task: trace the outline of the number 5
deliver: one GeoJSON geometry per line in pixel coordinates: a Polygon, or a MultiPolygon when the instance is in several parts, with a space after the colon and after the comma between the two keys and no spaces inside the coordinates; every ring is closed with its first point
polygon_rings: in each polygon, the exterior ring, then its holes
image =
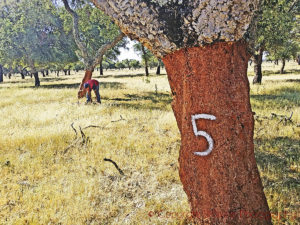
{"type": "Polygon", "coordinates": [[[200,156],[205,156],[209,155],[212,151],[213,150],[214,142],[212,138],[207,132],[203,131],[198,131],[196,123],[196,120],[200,119],[215,120],[216,120],[216,117],[212,115],[206,114],[195,114],[197,115],[192,115],[192,123],[193,129],[195,136],[201,136],[205,137],[208,143],[208,149],[202,152],[194,152],[195,155],[200,156]]]}

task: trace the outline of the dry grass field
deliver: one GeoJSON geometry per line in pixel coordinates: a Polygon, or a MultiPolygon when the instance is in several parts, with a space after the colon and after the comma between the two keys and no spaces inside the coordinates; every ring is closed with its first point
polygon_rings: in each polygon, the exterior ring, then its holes
{"type": "MultiPolygon", "coordinates": [[[[188,200],[182,188],[178,173],[178,159],[180,144],[180,136],[171,108],[171,98],[166,74],[154,75],[154,70],[149,78],[144,77],[142,70],[134,71],[109,71],[100,77],[96,71],[94,77],[101,82],[100,92],[102,99],[102,105],[84,104],[84,100],[77,102],[76,91],[84,72],[74,73],[69,76],[56,77],[51,73],[49,77],[41,78],[41,88],[33,88],[34,80],[28,77],[24,80],[17,76],[0,84],[0,216],[0,224],[61,224],[65,225],[86,224],[190,224],[188,200]],[[104,158],[114,160],[125,174],[121,175],[111,162],[104,161],[104,158]]],[[[255,113],[255,152],[265,191],[272,214],[274,224],[299,224],[300,196],[300,67],[291,61],[287,66],[287,73],[283,75],[278,74],[279,67],[269,63],[264,63],[265,74],[262,85],[251,85],[251,100],[252,108],[255,113]]],[[[253,68],[249,67],[249,79],[252,80],[253,68]]]]}

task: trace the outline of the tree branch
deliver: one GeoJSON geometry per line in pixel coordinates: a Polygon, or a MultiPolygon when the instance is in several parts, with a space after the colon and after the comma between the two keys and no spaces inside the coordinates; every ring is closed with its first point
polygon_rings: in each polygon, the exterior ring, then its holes
{"type": "Polygon", "coordinates": [[[65,8],[71,15],[73,19],[73,35],[76,43],[81,52],[82,56],[85,60],[88,59],[88,51],[86,45],[82,42],[80,41],[79,28],[79,22],[78,24],[79,19],[78,15],[74,10],[73,11],[69,5],[68,0],[62,0],[64,4],[65,8]]]}
{"type": "Polygon", "coordinates": [[[102,60],[105,53],[110,49],[114,47],[118,44],[118,42],[122,40],[125,35],[121,31],[120,33],[117,37],[116,36],[114,40],[106,44],[99,48],[94,58],[93,64],[93,68],[94,67],[99,64],[100,64],[102,60]]]}
{"type": "Polygon", "coordinates": [[[110,162],[114,165],[121,175],[124,175],[124,172],[120,169],[116,163],[115,161],[114,163],[114,161],[110,159],[104,158],[104,161],[106,161],[110,162]]]}

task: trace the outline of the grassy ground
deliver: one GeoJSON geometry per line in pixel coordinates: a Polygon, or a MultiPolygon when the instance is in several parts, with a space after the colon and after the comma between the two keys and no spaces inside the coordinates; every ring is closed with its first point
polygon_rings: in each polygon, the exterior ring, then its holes
{"type": "MultiPolygon", "coordinates": [[[[76,90],[83,73],[74,74],[67,76],[41,78],[41,88],[33,88],[33,79],[22,80],[18,77],[7,80],[0,86],[0,111],[1,117],[0,128],[0,224],[188,224],[189,206],[178,175],[178,158],[180,143],[180,137],[170,105],[171,99],[166,75],[156,76],[152,75],[147,80],[143,75],[143,71],[127,71],[106,71],[103,77],[95,76],[101,83],[102,105],[85,105],[83,100],[78,103],[76,96],[76,90]],[[125,176],[121,175],[112,163],[102,160],[108,158],[114,160],[123,171],[125,176]],[[81,138],[80,127],[86,136],[81,138]],[[77,132],[77,137],[72,127],[72,123],[77,132]],[[87,127],[92,124],[99,127],[87,127]]],[[[300,85],[300,76],[299,67],[294,63],[289,63],[287,67],[288,74],[282,75],[276,74],[278,68],[269,63],[264,65],[268,76],[263,78],[263,85],[251,86],[251,101],[256,120],[255,131],[255,151],[266,194],[275,224],[299,224],[299,188],[300,126],[300,85]]]]}

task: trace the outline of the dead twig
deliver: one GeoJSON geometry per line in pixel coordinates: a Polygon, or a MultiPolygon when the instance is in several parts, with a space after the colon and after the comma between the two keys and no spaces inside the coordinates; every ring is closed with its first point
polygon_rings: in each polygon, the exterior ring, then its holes
{"type": "Polygon", "coordinates": [[[119,120],[111,121],[112,122],[118,122],[123,120],[127,120],[123,118],[121,114],[120,116],[120,119],[119,120]]]}
{"type": "Polygon", "coordinates": [[[88,143],[89,139],[89,137],[87,137],[80,126],[79,127],[82,139],[82,144],[84,144],[88,143]]]}
{"type": "Polygon", "coordinates": [[[107,127],[105,126],[99,126],[93,125],[89,125],[89,126],[82,128],[82,130],[90,128],[102,128],[103,129],[107,127]]]}
{"type": "Polygon", "coordinates": [[[278,123],[279,125],[282,121],[284,124],[285,125],[288,123],[294,124],[291,118],[292,118],[293,114],[293,111],[289,117],[281,115],[280,114],[281,119],[278,123]]]}
{"type": "Polygon", "coordinates": [[[89,137],[87,137],[80,126],[79,127],[81,135],[81,137],[82,138],[78,137],[78,132],[74,126],[73,127],[74,123],[72,123],[71,126],[76,135],[72,142],[68,147],[64,149],[63,153],[65,154],[72,148],[78,146],[82,146],[87,144],[89,140],[89,137]]]}
{"type": "Polygon", "coordinates": [[[74,131],[76,135],[76,139],[78,134],[77,131],[74,127],[73,124],[74,126],[74,121],[71,125],[71,126],[74,131]]]}
{"type": "Polygon", "coordinates": [[[124,172],[120,169],[116,163],[115,161],[114,163],[114,161],[110,159],[104,158],[104,161],[106,161],[110,162],[114,165],[121,175],[124,175],[124,172]]]}

